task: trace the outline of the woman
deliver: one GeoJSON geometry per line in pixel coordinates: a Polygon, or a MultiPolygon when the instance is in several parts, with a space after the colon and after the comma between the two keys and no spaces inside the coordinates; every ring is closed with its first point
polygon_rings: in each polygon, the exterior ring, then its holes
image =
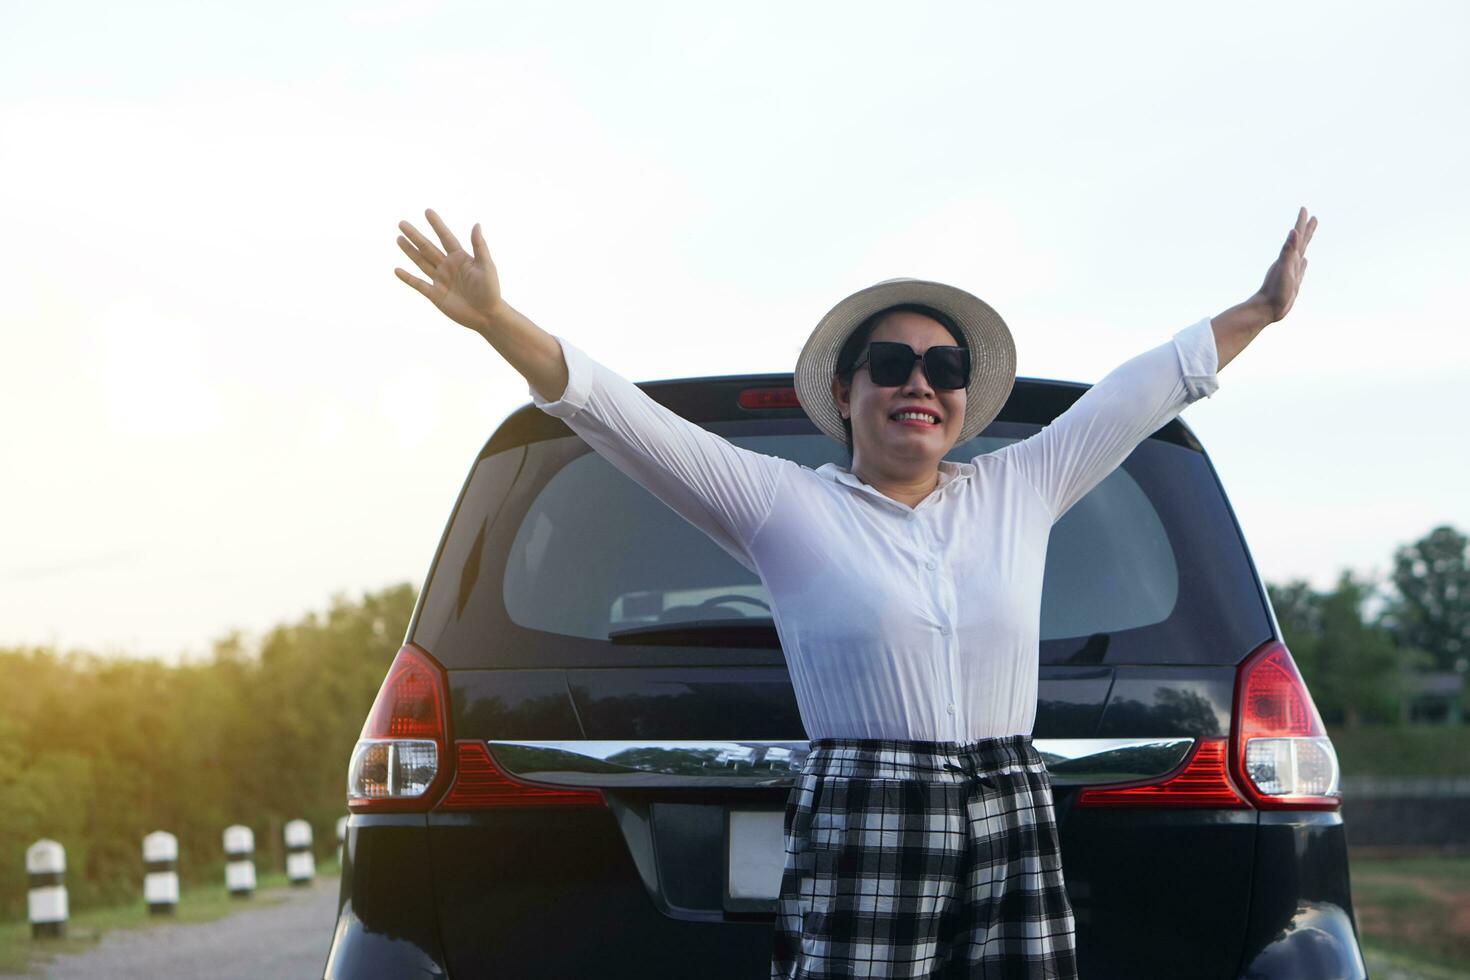
{"type": "Polygon", "coordinates": [[[1303,208],[1259,290],[1242,304],[1193,324],[1113,370],[1040,433],[963,463],[943,460],[952,447],[976,435],[1000,412],[1015,379],[1014,345],[1004,321],[985,302],[953,286],[911,279],[887,280],[851,295],[828,312],[805,345],[795,370],[798,399],[818,428],[850,449],[851,466],[808,467],[740,448],[672,413],[566,341],[543,331],[506,302],[478,224],[468,254],[432,209],[425,213],[443,249],[403,221],[399,245],[431,282],[394,270],[451,318],[479,333],[527,380],[533,401],[759,575],[767,590],[811,749],[789,798],[785,816],[785,861],[772,954],[771,977],[1076,977],[1074,921],[1065,891],[1048,774],[1029,737],[1035,717],[1040,601],[1049,528],[1151,433],[1219,385],[1215,374],[1264,328],[1290,311],[1307,264],[1303,253],[1318,223],[1303,208]]]}

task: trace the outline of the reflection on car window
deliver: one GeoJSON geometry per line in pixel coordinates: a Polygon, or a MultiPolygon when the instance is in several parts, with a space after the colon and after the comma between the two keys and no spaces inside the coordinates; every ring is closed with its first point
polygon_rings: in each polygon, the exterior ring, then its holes
{"type": "Polygon", "coordinates": [[[1072,507],[1053,528],[1048,547],[1043,588],[1040,640],[1119,632],[1159,623],[1171,616],[1179,597],[1180,574],[1172,546],[1160,516],[1135,479],[1126,470],[1119,467],[1072,507]]]}
{"type": "MultiPolygon", "coordinates": [[[[549,478],[528,509],[510,547],[504,585],[505,610],[514,623],[537,631],[604,640],[612,631],[690,621],[770,619],[769,596],[759,579],[662,503],[594,452],[572,459],[549,478]]],[[[1139,485],[1121,468],[1086,496],[1054,527],[1048,555],[1042,614],[1042,638],[1081,636],[1148,625],[1166,619],[1178,598],[1178,567],[1162,522],[1139,485]]],[[[842,447],[822,435],[732,436],[732,442],[754,451],[789,458],[813,469],[829,461],[846,464],[842,447]]],[[[1009,438],[979,437],[956,447],[947,458],[962,462],[1015,441],[1009,438]]],[[[551,448],[544,444],[530,447],[533,454],[551,448]]]]}

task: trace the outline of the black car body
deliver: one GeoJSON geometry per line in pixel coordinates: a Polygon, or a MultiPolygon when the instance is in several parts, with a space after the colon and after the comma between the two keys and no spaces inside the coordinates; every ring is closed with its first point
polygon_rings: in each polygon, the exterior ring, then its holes
{"type": "MultiPolygon", "coordinates": [[[[759,580],[547,414],[527,405],[506,419],[480,452],[445,530],[406,637],[352,759],[339,915],[326,977],[768,977],[780,815],[808,743],[759,580]]],[[[1353,915],[1335,756],[1294,666],[1219,479],[1194,434],[1177,418],[1152,435],[1052,528],[1043,593],[1039,701],[1033,740],[1049,766],[1082,977],[1354,978],[1365,976],[1353,915]]],[[[653,399],[734,442],[811,466],[844,459],[794,402],[790,374],[692,379],[640,385],[653,399]]],[[[1000,417],[948,457],[961,461],[1034,433],[1075,401],[1087,386],[1020,377],[1000,417]]]]}

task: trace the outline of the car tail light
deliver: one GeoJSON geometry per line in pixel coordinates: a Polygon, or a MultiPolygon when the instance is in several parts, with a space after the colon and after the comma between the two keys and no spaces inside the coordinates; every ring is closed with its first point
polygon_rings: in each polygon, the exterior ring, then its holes
{"type": "Polygon", "coordinates": [[[1337,756],[1314,703],[1285,645],[1272,640],[1242,663],[1237,673],[1232,730],[1231,771],[1252,804],[1263,809],[1336,809],[1340,807],[1339,770],[1337,756]]]}
{"type": "Polygon", "coordinates": [[[799,408],[800,404],[793,386],[783,388],[751,388],[740,391],[737,397],[738,406],[745,409],[768,409],[799,408]]]}
{"type": "Polygon", "coordinates": [[[443,670],[426,652],[411,644],[405,644],[395,657],[366,720],[351,757],[348,776],[348,807],[354,812],[426,810],[446,781],[447,749],[449,737],[443,670]]]}
{"type": "Polygon", "coordinates": [[[348,808],[353,812],[428,811],[442,797],[438,809],[467,810],[536,806],[606,806],[600,790],[532,784],[508,775],[495,765],[482,741],[464,739],[454,744],[452,757],[447,706],[447,681],[443,670],[426,651],[407,643],[397,653],[369,713],[351,757],[348,775],[348,808]]]}
{"type": "Polygon", "coordinates": [[[1074,805],[1118,807],[1135,806],[1174,806],[1216,808],[1243,808],[1249,805],[1235,789],[1227,775],[1228,743],[1224,738],[1200,738],[1192,752],[1174,772],[1158,780],[1084,788],[1080,790],[1074,805]]]}
{"type": "Polygon", "coordinates": [[[1300,809],[1336,809],[1340,806],[1338,761],[1314,703],[1285,646],[1273,640],[1249,656],[1237,669],[1230,738],[1200,738],[1193,752],[1177,770],[1153,781],[1081,788],[1074,806],[1186,806],[1215,808],[1300,809]]]}
{"type": "Polygon", "coordinates": [[[474,810],[534,806],[606,806],[605,800],[599,790],[548,786],[529,783],[509,776],[494,763],[482,741],[462,740],[456,743],[457,761],[454,781],[437,810],[474,810]]]}

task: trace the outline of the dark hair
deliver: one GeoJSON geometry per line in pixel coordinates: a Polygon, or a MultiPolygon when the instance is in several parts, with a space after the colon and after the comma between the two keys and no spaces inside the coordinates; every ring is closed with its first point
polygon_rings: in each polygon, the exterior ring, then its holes
{"type": "MultiPolygon", "coordinates": [[[[890,314],[898,312],[913,312],[927,316],[935,320],[953,336],[957,345],[968,349],[968,344],[963,331],[948,314],[923,304],[913,303],[902,303],[886,307],[868,316],[851,331],[840,349],[835,362],[834,377],[840,379],[847,387],[851,385],[855,371],[855,365],[865,348],[872,333],[890,314]]],[[[850,419],[844,418],[843,423],[846,436],[846,445],[849,468],[853,460],[853,439],[850,419]]]]}

